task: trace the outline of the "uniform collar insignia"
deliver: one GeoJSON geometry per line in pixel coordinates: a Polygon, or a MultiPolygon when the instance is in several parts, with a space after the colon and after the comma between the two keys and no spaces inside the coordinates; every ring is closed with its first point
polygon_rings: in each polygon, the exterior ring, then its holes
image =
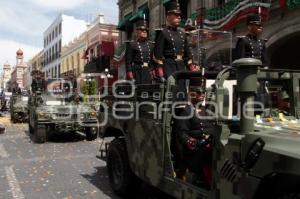
{"type": "Polygon", "coordinates": [[[257,40],[257,36],[256,35],[248,34],[248,36],[249,38],[257,40]]]}
{"type": "Polygon", "coordinates": [[[177,31],[177,27],[167,26],[167,29],[177,31]]]}

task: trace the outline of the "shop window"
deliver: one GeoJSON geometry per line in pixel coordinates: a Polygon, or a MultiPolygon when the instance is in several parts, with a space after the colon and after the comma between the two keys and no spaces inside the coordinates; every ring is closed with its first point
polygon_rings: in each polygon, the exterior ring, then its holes
{"type": "Polygon", "coordinates": [[[191,7],[190,9],[190,0],[179,0],[180,7],[182,12],[182,18],[184,19],[188,19],[186,18],[190,17],[191,12],[190,11],[191,7]]]}
{"type": "Polygon", "coordinates": [[[97,49],[96,52],[96,57],[102,56],[101,55],[101,46],[99,43],[96,48],[97,49]]]}
{"type": "Polygon", "coordinates": [[[131,40],[133,33],[133,31],[131,30],[127,30],[126,33],[126,40],[131,40]]]}
{"type": "MultiPolygon", "coordinates": [[[[132,38],[133,30],[133,26],[129,20],[128,21],[125,27],[126,36],[126,40],[131,40],[132,38]]],[[[126,15],[125,14],[124,19],[131,17],[129,16],[132,16],[132,13],[130,13],[126,15]]]]}
{"type": "Polygon", "coordinates": [[[62,24],[60,22],[59,27],[59,34],[61,34],[62,24]]]}
{"type": "Polygon", "coordinates": [[[59,44],[59,49],[58,50],[60,54],[62,46],[62,41],[60,39],[59,44]]]}
{"type": "Polygon", "coordinates": [[[101,56],[101,64],[102,68],[110,68],[110,56],[101,56]]]}

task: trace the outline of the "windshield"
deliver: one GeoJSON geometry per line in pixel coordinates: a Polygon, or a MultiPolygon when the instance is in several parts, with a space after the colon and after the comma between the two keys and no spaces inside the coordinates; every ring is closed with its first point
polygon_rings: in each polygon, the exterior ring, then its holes
{"type": "MultiPolygon", "coordinates": [[[[300,99],[299,87],[300,79],[300,72],[286,72],[278,70],[274,70],[269,70],[259,71],[258,75],[257,88],[257,92],[255,95],[255,112],[254,110],[255,115],[264,118],[279,118],[283,116],[295,118],[299,118],[300,114],[300,107],[299,103],[300,99]]],[[[231,105],[233,108],[233,115],[238,115],[238,106],[239,100],[236,93],[236,83],[233,87],[234,94],[233,95],[233,100],[231,105]]]]}
{"type": "Polygon", "coordinates": [[[28,97],[27,96],[23,96],[22,99],[23,102],[28,102],[28,97]]]}
{"type": "Polygon", "coordinates": [[[76,93],[74,93],[68,96],[59,96],[56,94],[53,95],[49,94],[45,94],[41,95],[42,101],[40,102],[46,105],[52,106],[61,105],[74,104],[78,104],[83,102],[83,98],[78,94],[76,93]]]}
{"type": "Polygon", "coordinates": [[[299,78],[296,78],[292,75],[290,79],[281,79],[265,80],[267,81],[262,80],[258,81],[258,91],[256,97],[256,101],[263,104],[264,111],[260,113],[263,117],[279,117],[280,112],[281,113],[286,116],[293,116],[300,117],[297,113],[299,108],[298,108],[297,104],[299,100],[299,88],[299,78]]]}
{"type": "Polygon", "coordinates": [[[209,71],[219,71],[226,66],[231,65],[232,59],[232,35],[230,32],[220,31],[206,30],[201,29],[191,32],[189,38],[191,48],[192,46],[193,56],[193,61],[204,68],[209,71]]]}

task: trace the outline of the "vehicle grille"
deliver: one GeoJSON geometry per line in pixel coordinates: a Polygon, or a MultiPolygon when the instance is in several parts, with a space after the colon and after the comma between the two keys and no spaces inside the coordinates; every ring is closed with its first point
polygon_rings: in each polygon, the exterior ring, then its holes
{"type": "Polygon", "coordinates": [[[62,113],[56,113],[51,115],[53,115],[53,117],[52,118],[56,120],[65,119],[77,119],[77,114],[62,113]]]}
{"type": "Polygon", "coordinates": [[[221,173],[225,179],[226,178],[229,182],[233,182],[237,176],[237,172],[234,164],[230,163],[232,162],[228,160],[227,159],[221,169],[221,173]]]}

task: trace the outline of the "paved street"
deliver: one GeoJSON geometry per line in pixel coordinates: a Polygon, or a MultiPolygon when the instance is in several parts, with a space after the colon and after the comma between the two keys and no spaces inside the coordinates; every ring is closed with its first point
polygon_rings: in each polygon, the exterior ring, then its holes
{"type": "MultiPolygon", "coordinates": [[[[80,198],[99,198],[104,199],[108,198],[115,199],[119,198],[112,191],[109,186],[108,179],[106,171],[105,162],[97,158],[100,140],[89,142],[84,140],[84,137],[77,135],[74,136],[64,135],[53,138],[48,142],[44,144],[37,144],[33,143],[28,135],[27,124],[11,124],[8,116],[0,118],[0,122],[6,126],[6,134],[0,134],[0,199],[21,199],[25,198],[32,199],[50,199],[63,198],[67,199],[80,198]]],[[[140,195],[151,195],[144,193],[140,195]]]]}

